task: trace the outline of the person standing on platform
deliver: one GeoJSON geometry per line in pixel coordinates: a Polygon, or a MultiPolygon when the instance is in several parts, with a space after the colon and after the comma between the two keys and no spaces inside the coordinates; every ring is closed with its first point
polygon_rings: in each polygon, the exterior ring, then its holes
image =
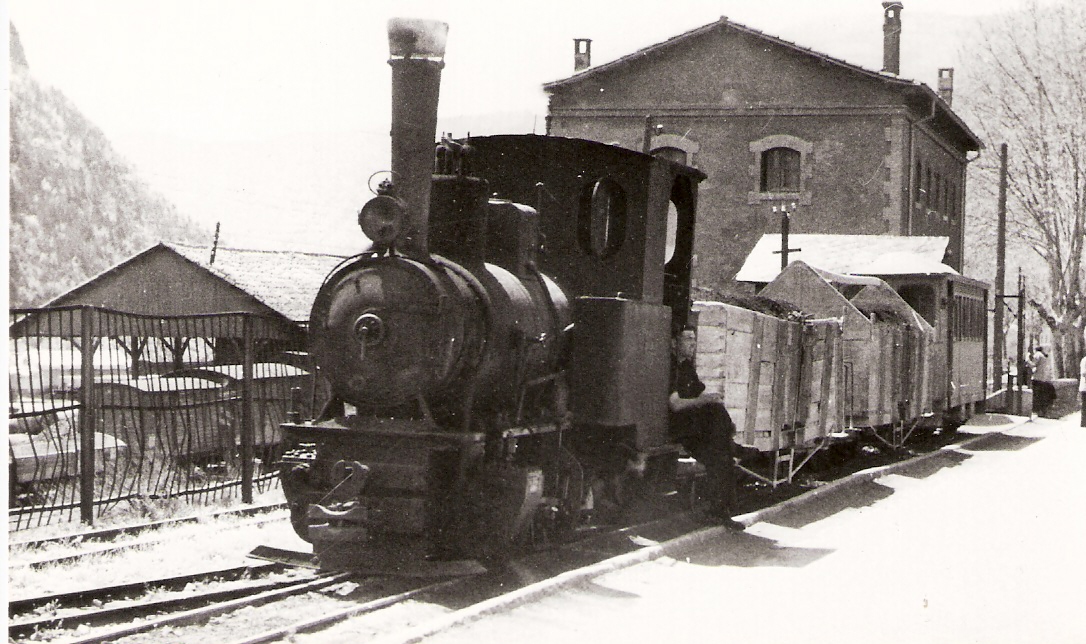
{"type": "Polygon", "coordinates": [[[1044,345],[1038,345],[1033,356],[1033,372],[1031,385],[1033,392],[1033,411],[1039,418],[1048,413],[1055,400],[1055,388],[1053,382],[1055,376],[1052,363],[1048,353],[1048,347],[1044,345]]]}
{"type": "Polygon", "coordinates": [[[1081,406],[1080,417],[1080,423],[1081,427],[1086,428],[1086,356],[1084,356],[1080,362],[1080,370],[1079,389],[1081,406]]]}

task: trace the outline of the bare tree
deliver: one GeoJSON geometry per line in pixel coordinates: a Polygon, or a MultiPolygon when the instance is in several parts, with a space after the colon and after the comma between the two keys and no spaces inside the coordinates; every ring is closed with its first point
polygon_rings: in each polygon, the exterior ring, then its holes
{"type": "MultiPolygon", "coordinates": [[[[1029,4],[1025,9],[982,22],[974,40],[964,51],[965,68],[959,109],[993,150],[1006,141],[1010,150],[1008,186],[1008,245],[1027,248],[1039,258],[1046,274],[1033,276],[1029,303],[1051,332],[1057,364],[1062,374],[1076,375],[1078,362],[1086,349],[1083,338],[1086,325],[1086,267],[1083,263],[1083,251],[1086,240],[1086,3],[1067,1],[1056,4],[1029,4]]],[[[998,154],[981,157],[970,177],[979,182],[980,194],[989,194],[998,179],[998,154]]],[[[994,228],[994,210],[973,208],[974,222],[982,229],[994,228]],[[978,218],[978,210],[987,211],[978,218]]]]}

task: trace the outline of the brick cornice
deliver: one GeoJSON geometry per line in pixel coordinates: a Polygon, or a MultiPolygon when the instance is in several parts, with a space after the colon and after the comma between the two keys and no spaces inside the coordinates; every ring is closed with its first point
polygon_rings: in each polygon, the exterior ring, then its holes
{"type": "Polygon", "coordinates": [[[739,107],[698,106],[675,108],[652,106],[616,107],[577,107],[551,108],[549,117],[574,118],[644,118],[647,114],[656,117],[691,118],[742,117],[787,116],[866,116],[905,115],[909,111],[905,107],[898,105],[879,105],[875,106],[797,106],[783,107],[763,106],[739,107]]]}

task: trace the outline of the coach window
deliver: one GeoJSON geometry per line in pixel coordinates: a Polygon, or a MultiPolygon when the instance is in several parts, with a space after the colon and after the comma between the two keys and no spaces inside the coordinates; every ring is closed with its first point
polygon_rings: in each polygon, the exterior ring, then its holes
{"type": "Polygon", "coordinates": [[[626,217],[626,193],[617,182],[609,178],[603,178],[586,187],[582,193],[578,218],[578,241],[583,251],[602,259],[612,256],[621,246],[624,240],[626,217]]]}
{"type": "Polygon", "coordinates": [[[915,208],[919,210],[922,208],[924,190],[921,184],[923,173],[923,166],[922,161],[918,160],[915,167],[914,189],[915,208]]]}
{"type": "Polygon", "coordinates": [[[932,202],[932,185],[932,172],[929,166],[925,171],[922,190],[923,194],[923,202],[925,210],[930,211],[932,202]]]}
{"type": "Polygon", "coordinates": [[[904,285],[899,291],[899,295],[918,313],[932,326],[937,326],[935,303],[935,291],[929,285],[904,285]]]}

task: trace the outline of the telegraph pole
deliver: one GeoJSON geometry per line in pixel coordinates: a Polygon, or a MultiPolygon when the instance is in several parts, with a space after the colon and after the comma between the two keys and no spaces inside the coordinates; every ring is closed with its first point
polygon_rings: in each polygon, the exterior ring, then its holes
{"type": "Polygon", "coordinates": [[[1026,282],[1020,267],[1019,269],[1018,284],[1018,331],[1017,335],[1018,345],[1017,350],[1018,378],[1018,392],[1016,398],[1016,406],[1018,414],[1022,415],[1022,389],[1024,385],[1025,372],[1027,371],[1025,352],[1026,322],[1025,317],[1026,282]]]}
{"type": "MultiPolygon", "coordinates": [[[[781,254],[781,271],[783,272],[789,262],[788,256],[790,252],[798,252],[802,250],[801,248],[789,248],[790,218],[790,211],[795,211],[797,203],[793,202],[790,204],[781,204],[780,208],[781,216],[781,241],[782,245],[780,251],[773,251],[774,254],[781,254]]],[[[773,205],[772,212],[777,213],[777,207],[773,205]]]]}
{"type": "Polygon", "coordinates": [[[1000,149],[1000,175],[998,205],[997,245],[996,256],[995,301],[993,320],[994,331],[993,354],[993,374],[995,389],[999,389],[1003,379],[1003,368],[1005,347],[1004,312],[1006,257],[1006,213],[1008,166],[1008,147],[1006,143],[1002,143],[1000,149]]]}

